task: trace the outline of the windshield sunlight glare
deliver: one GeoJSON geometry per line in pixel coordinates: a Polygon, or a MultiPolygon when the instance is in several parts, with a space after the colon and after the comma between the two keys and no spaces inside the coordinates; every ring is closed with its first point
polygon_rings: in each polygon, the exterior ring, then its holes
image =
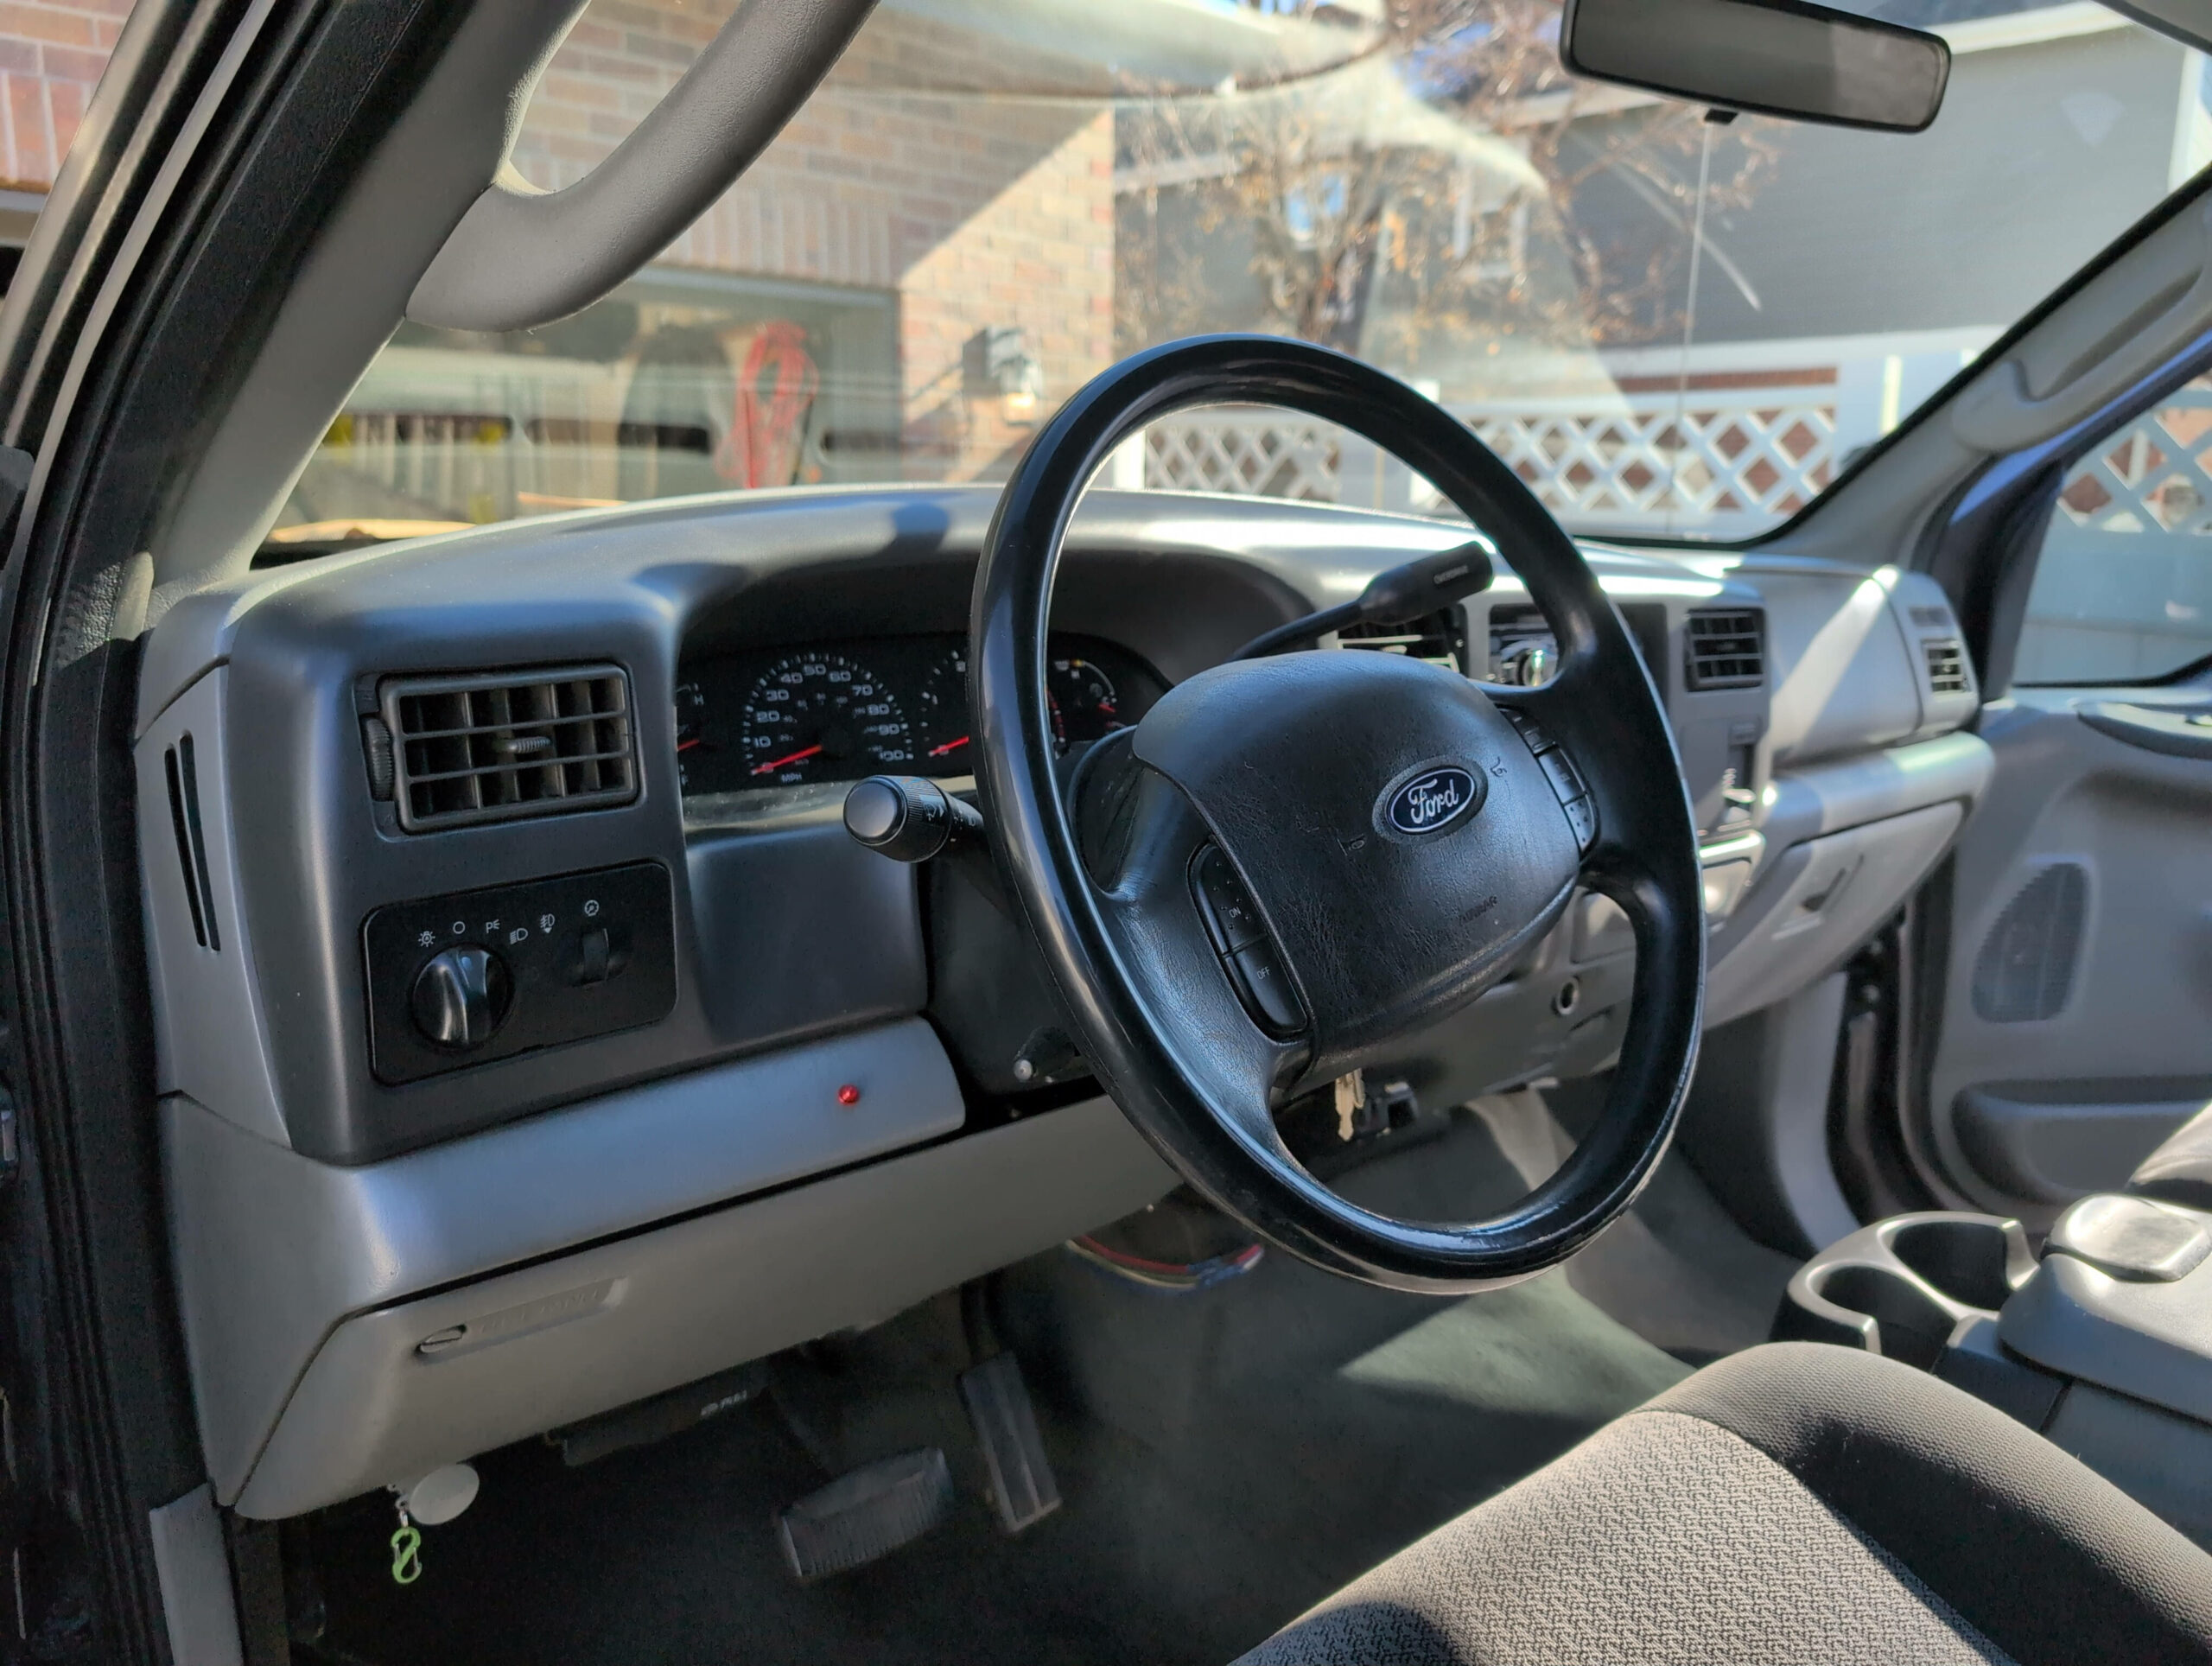
{"type": "MultiPolygon", "coordinates": [[[[1573,531],[1726,539],[1753,536],[1794,514],[2069,273],[2208,159],[2201,58],[2095,4],[1903,0],[1859,9],[1945,34],[1955,56],[1948,102],[1927,134],[1891,137],[1707,111],[1562,74],[1556,4],[1529,0],[886,0],[840,65],[766,155],[662,258],[605,301],[544,329],[487,337],[405,325],[355,391],[287,506],[271,556],[446,526],[728,487],[997,479],[1053,405],[1122,354],[1192,332],[1253,328],[1320,341],[1383,366],[1441,401],[1512,464],[1573,531]]],[[[572,184],[615,146],[712,37],[734,0],[594,0],[537,88],[514,162],[541,189],[572,184]]],[[[1109,482],[1440,512],[1425,481],[1328,425],[1271,410],[1220,409],[1157,423],[1109,464],[1109,482]]]]}

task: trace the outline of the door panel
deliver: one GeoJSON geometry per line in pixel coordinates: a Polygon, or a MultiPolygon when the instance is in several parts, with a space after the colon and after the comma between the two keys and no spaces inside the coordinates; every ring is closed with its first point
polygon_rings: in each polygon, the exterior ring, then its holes
{"type": "Polygon", "coordinates": [[[2212,1097],[2212,759],[2137,743],[2095,720],[2115,705],[2148,710],[2155,721],[2129,720],[2159,734],[2212,703],[2212,687],[2183,685],[2095,690],[2025,689],[1986,709],[1980,731],[1997,755],[1995,783],[1957,850],[1951,954],[1929,1103],[1947,1176],[1980,1205],[2044,1221],[2070,1198],[2120,1184],[2164,1135],[2212,1097]]]}
{"type": "Polygon", "coordinates": [[[2010,697],[1985,709],[1980,731],[1996,754],[1994,786],[1958,850],[1942,1018],[1927,1103],[1942,1176],[1981,1204],[2043,1222],[2073,1197],[2119,1186],[2166,1133],[2212,1098],[2212,375],[2201,374],[2090,445],[2061,481],[2040,544],[2015,558],[2031,563],[2010,697]]]}

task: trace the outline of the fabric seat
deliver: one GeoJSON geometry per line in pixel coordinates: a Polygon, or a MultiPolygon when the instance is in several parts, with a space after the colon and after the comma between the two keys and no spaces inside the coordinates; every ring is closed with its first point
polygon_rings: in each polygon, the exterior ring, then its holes
{"type": "Polygon", "coordinates": [[[1985,1403],[1904,1364],[1844,1348],[1794,1342],[1756,1348],[1706,1368],[1520,1483],[1385,1562],[1244,1656],[1241,1666],[1444,1666],[1655,1663],[2136,1663],[2212,1661],[2212,1557],[2065,1453],[1985,1403]]]}
{"type": "Polygon", "coordinates": [[[2130,1192],[2197,1210],[2212,1211],[2212,1105],[2206,1106],[2164,1141],[2138,1167],[2126,1188],[2130,1192]]]}

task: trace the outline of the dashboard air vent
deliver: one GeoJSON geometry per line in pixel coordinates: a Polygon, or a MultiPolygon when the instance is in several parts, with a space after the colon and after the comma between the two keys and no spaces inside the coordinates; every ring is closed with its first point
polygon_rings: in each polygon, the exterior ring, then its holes
{"type": "Polygon", "coordinates": [[[1922,645],[1932,693],[1967,693],[1970,687],[1961,643],[1955,639],[1924,639],[1922,645]]]}
{"type": "Polygon", "coordinates": [[[1463,671],[1465,635],[1464,615],[1459,608],[1444,609],[1405,625],[1353,624],[1339,632],[1339,641],[1346,647],[1408,654],[1457,671],[1463,671]]]}
{"type": "Polygon", "coordinates": [[[388,679],[378,690],[384,719],[394,739],[395,798],[401,825],[412,833],[610,805],[633,800],[639,786],[626,677],[617,665],[595,664],[543,671],[388,679]]]}
{"type": "Polygon", "coordinates": [[[1688,616],[1685,639],[1685,680],[1690,691],[1756,687],[1764,682],[1763,614],[1756,609],[1709,609],[1691,612],[1688,616]]]}

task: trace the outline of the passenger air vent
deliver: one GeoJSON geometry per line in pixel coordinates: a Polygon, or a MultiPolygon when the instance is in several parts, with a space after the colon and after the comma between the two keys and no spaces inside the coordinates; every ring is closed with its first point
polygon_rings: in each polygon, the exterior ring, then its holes
{"type": "Polygon", "coordinates": [[[413,833],[629,803],[638,795],[638,774],[626,677],[617,665],[598,664],[543,671],[388,679],[378,690],[383,717],[392,735],[395,766],[394,795],[402,827],[413,833]]]}
{"type": "Polygon", "coordinates": [[[220,945],[210,872],[205,848],[193,736],[188,732],[165,751],[164,764],[167,788],[182,881],[196,941],[203,948],[219,952],[220,945]]]}
{"type": "Polygon", "coordinates": [[[1711,609],[1691,612],[1688,616],[1685,639],[1685,684],[1690,691],[1756,687],[1764,682],[1763,614],[1756,609],[1711,609]]]}
{"type": "Polygon", "coordinates": [[[1977,954],[1971,991],[1975,1013],[1993,1024],[2037,1021],[2055,1017],[2068,1002],[2086,912],[2087,874],[2079,863],[2060,862],[2049,866],[2025,884],[2000,915],[1977,954]]]}
{"type": "Polygon", "coordinates": [[[1937,694],[1969,692],[1970,686],[1961,643],[1955,639],[1923,639],[1922,643],[1931,691],[1937,694]]]}
{"type": "Polygon", "coordinates": [[[1406,625],[1353,624],[1339,632],[1339,641],[1347,647],[1405,654],[1463,671],[1465,634],[1464,614],[1458,607],[1440,611],[1406,625]]]}

